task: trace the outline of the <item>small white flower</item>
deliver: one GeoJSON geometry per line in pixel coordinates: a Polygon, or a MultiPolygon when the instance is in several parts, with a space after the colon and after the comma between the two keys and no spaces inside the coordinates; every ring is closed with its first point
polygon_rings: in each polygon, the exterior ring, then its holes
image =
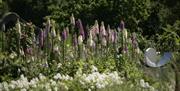
{"type": "Polygon", "coordinates": [[[150,91],[156,91],[154,87],[150,86],[150,91]]]}
{"type": "Polygon", "coordinates": [[[91,86],[91,89],[94,89],[94,86],[91,86]]]}
{"type": "Polygon", "coordinates": [[[14,52],[12,52],[9,57],[12,59],[13,59],[18,55],[14,52]]]}
{"type": "Polygon", "coordinates": [[[54,89],[54,91],[58,91],[58,87],[55,86],[54,89]]]}
{"type": "Polygon", "coordinates": [[[60,63],[59,63],[58,64],[57,68],[59,68],[63,65],[60,63]]]}
{"type": "Polygon", "coordinates": [[[56,79],[61,79],[62,77],[60,73],[57,73],[54,77],[54,79],[58,80],[56,79]]]}
{"type": "Polygon", "coordinates": [[[64,86],[66,90],[70,89],[65,85],[66,86],[64,86]]]}
{"type": "Polygon", "coordinates": [[[56,85],[56,81],[55,81],[51,79],[50,81],[52,86],[55,86],[56,85]]]}
{"type": "Polygon", "coordinates": [[[96,68],[93,64],[92,66],[92,68],[91,72],[97,72],[98,71],[97,66],[96,68]]]}
{"type": "Polygon", "coordinates": [[[144,79],[141,79],[140,82],[141,87],[145,87],[145,84],[144,79]]]}
{"type": "Polygon", "coordinates": [[[144,79],[141,79],[140,82],[141,87],[145,88],[149,88],[150,87],[149,83],[144,81],[144,79]]]}
{"type": "Polygon", "coordinates": [[[20,90],[22,91],[28,91],[24,88],[22,89],[20,90]]]}
{"type": "Polygon", "coordinates": [[[90,87],[89,89],[88,87],[88,91],[91,91],[90,87]]]}
{"type": "Polygon", "coordinates": [[[150,86],[148,82],[145,82],[145,88],[149,88],[150,86]]]}
{"type": "Polygon", "coordinates": [[[9,84],[9,85],[11,89],[15,89],[15,84],[9,84]]]}
{"type": "Polygon", "coordinates": [[[50,88],[48,88],[47,91],[52,91],[52,89],[50,88]]]}
{"type": "Polygon", "coordinates": [[[42,74],[40,72],[39,77],[40,80],[45,80],[47,78],[42,74]]]}

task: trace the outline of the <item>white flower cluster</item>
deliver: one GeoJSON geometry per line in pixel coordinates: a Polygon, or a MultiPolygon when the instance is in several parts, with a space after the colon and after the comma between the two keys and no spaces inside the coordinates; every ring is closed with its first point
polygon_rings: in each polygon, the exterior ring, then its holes
{"type": "Polygon", "coordinates": [[[55,80],[62,80],[66,81],[73,80],[73,78],[68,75],[62,75],[59,73],[57,73],[54,77],[55,80]]]}
{"type": "MultiPolygon", "coordinates": [[[[75,75],[74,78],[68,75],[63,75],[59,73],[55,74],[52,79],[50,79],[42,74],[39,74],[39,76],[29,80],[23,75],[20,76],[20,79],[16,80],[13,80],[9,82],[4,82],[0,83],[0,91],[15,91],[13,90],[20,91],[35,91],[33,90],[39,91],[43,90],[48,91],[67,91],[73,87],[72,85],[79,84],[79,87],[80,85],[82,89],[88,89],[88,91],[90,91],[96,89],[102,89],[108,87],[110,87],[116,85],[123,85],[123,81],[126,81],[117,74],[119,73],[115,71],[113,72],[99,73],[97,68],[94,66],[92,66],[91,73],[89,74],[84,74],[81,69],[78,70],[75,75]]],[[[149,91],[157,91],[151,86],[150,86],[148,82],[145,82],[142,78],[139,83],[141,88],[146,89],[149,91]]],[[[132,87],[134,86],[129,86],[132,87]]]]}
{"type": "Polygon", "coordinates": [[[76,74],[76,78],[78,78],[81,85],[85,88],[91,88],[89,89],[100,88],[98,89],[102,88],[105,88],[107,86],[111,86],[117,84],[122,84],[123,82],[122,83],[122,78],[120,77],[116,71],[115,71],[111,73],[99,73],[97,68],[94,66],[92,66],[92,73],[90,74],[81,74],[81,72],[77,72],[76,74]]]}
{"type": "Polygon", "coordinates": [[[143,88],[150,89],[150,91],[156,91],[154,87],[150,86],[149,83],[144,81],[144,79],[141,79],[140,82],[140,86],[143,88]]]}
{"type": "MultiPolygon", "coordinates": [[[[39,73],[39,77],[34,78],[29,81],[28,80],[25,76],[24,78],[24,75],[21,75],[20,79],[16,80],[17,81],[12,80],[12,81],[8,83],[6,82],[0,83],[0,91],[12,91],[16,90],[21,91],[29,91],[40,90],[44,90],[45,88],[45,91],[59,91],[60,88],[66,90],[68,90],[68,87],[63,82],[57,81],[50,79],[46,78],[44,75],[40,74],[39,73]]],[[[63,78],[63,77],[62,75],[62,79],[64,79],[65,79],[65,77],[63,78]]]]}

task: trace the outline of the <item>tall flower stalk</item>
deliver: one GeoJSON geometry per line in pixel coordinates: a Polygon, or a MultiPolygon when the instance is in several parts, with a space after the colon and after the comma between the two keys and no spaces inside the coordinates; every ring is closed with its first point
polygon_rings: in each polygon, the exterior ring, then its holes
{"type": "Polygon", "coordinates": [[[21,51],[20,47],[21,41],[20,43],[21,37],[21,27],[19,19],[18,18],[16,25],[16,26],[18,33],[18,40],[17,38],[18,44],[18,54],[20,54],[20,49],[21,51]]]}
{"type": "Polygon", "coordinates": [[[80,30],[79,33],[82,37],[84,39],[85,39],[85,35],[84,30],[82,23],[82,22],[79,18],[77,22],[76,21],[78,29],[80,30]]]}
{"type": "Polygon", "coordinates": [[[67,31],[65,27],[64,30],[62,32],[62,47],[63,45],[62,49],[63,47],[62,52],[63,50],[62,54],[63,52],[63,63],[65,60],[65,52],[66,46],[65,45],[67,37],[67,31]]]}

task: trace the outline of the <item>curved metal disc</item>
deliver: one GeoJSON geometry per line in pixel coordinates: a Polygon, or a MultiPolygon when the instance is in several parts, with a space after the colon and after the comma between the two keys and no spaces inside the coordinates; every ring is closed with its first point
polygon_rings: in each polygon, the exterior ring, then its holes
{"type": "Polygon", "coordinates": [[[164,54],[160,59],[159,61],[158,58],[158,57],[155,49],[151,48],[148,48],[145,53],[145,63],[150,67],[160,67],[164,65],[169,62],[172,55],[170,52],[165,52],[164,54]]]}
{"type": "Polygon", "coordinates": [[[172,54],[169,52],[165,52],[163,56],[157,64],[158,67],[162,66],[169,62],[171,57],[172,57],[172,54]]]}

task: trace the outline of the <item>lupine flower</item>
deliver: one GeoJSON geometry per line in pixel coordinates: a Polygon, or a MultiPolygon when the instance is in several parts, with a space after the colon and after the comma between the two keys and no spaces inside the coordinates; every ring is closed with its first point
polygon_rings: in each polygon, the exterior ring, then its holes
{"type": "Polygon", "coordinates": [[[117,40],[117,31],[115,29],[114,33],[115,39],[115,43],[117,40]]]}
{"type": "Polygon", "coordinates": [[[102,40],[102,45],[105,46],[107,45],[107,42],[105,37],[103,37],[102,40]]]}
{"type": "Polygon", "coordinates": [[[56,37],[56,32],[54,26],[52,29],[52,36],[55,37],[56,37]]]}
{"type": "Polygon", "coordinates": [[[124,30],[125,29],[125,25],[123,20],[121,20],[120,27],[121,30],[124,30]]]}
{"type": "Polygon", "coordinates": [[[70,23],[75,26],[75,19],[73,13],[70,18],[70,23]]]}
{"type": "Polygon", "coordinates": [[[110,25],[108,25],[107,30],[107,35],[110,36],[111,30],[110,25]]]}
{"type": "Polygon", "coordinates": [[[19,35],[21,35],[21,27],[19,19],[17,21],[17,26],[16,24],[19,35]]]}
{"type": "Polygon", "coordinates": [[[95,20],[95,26],[94,24],[95,29],[95,33],[98,34],[99,34],[99,25],[97,20],[95,20]]]}
{"type": "Polygon", "coordinates": [[[67,36],[67,32],[65,28],[62,33],[62,39],[63,41],[66,40],[67,36]]]}
{"type": "Polygon", "coordinates": [[[117,32],[115,31],[112,32],[112,36],[111,39],[112,37],[112,42],[115,43],[117,39],[117,32]]]}
{"type": "Polygon", "coordinates": [[[101,22],[101,26],[100,29],[101,35],[102,37],[106,36],[106,32],[104,24],[104,22],[101,22]]]}
{"type": "Polygon", "coordinates": [[[77,24],[78,29],[79,27],[80,33],[80,34],[84,40],[85,36],[84,29],[82,23],[80,19],[78,19],[77,24]]]}
{"type": "Polygon", "coordinates": [[[90,31],[89,39],[87,40],[87,44],[91,47],[95,46],[95,44],[92,38],[92,32],[90,31]]]}
{"type": "Polygon", "coordinates": [[[110,37],[111,42],[115,42],[115,38],[113,30],[112,32],[111,30],[110,37]]]}
{"type": "Polygon", "coordinates": [[[50,30],[51,23],[50,19],[48,19],[46,24],[45,27],[45,37],[47,37],[50,30]]]}
{"type": "Polygon", "coordinates": [[[82,35],[79,35],[78,39],[78,43],[80,46],[83,42],[83,38],[82,35]]]}
{"type": "Polygon", "coordinates": [[[108,25],[107,30],[107,39],[108,43],[110,43],[112,34],[111,33],[110,25],[108,25]]]}
{"type": "Polygon", "coordinates": [[[73,36],[73,46],[77,46],[78,43],[77,36],[75,33],[73,36]]]}
{"type": "Polygon", "coordinates": [[[123,30],[123,35],[126,40],[128,37],[128,33],[126,29],[123,30]]]}
{"type": "Polygon", "coordinates": [[[132,45],[133,43],[134,48],[138,48],[137,47],[136,34],[134,32],[131,37],[132,45]]]}
{"type": "Polygon", "coordinates": [[[41,48],[43,46],[44,38],[44,31],[42,30],[40,30],[39,39],[39,43],[41,48]]]}
{"type": "Polygon", "coordinates": [[[89,31],[91,31],[89,33],[91,34],[93,39],[96,38],[96,27],[94,26],[92,26],[89,31]]]}

